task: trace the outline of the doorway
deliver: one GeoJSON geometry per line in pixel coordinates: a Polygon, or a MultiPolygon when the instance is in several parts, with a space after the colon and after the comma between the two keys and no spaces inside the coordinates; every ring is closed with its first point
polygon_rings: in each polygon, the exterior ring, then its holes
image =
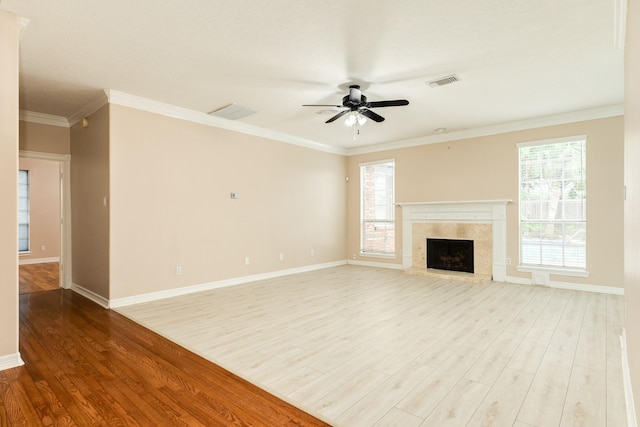
{"type": "Polygon", "coordinates": [[[29,180],[28,246],[22,248],[19,258],[19,294],[63,288],[70,288],[71,282],[70,271],[71,250],[70,227],[70,186],[69,182],[70,154],[55,154],[27,151],[20,151],[20,170],[28,170],[29,180]]]}

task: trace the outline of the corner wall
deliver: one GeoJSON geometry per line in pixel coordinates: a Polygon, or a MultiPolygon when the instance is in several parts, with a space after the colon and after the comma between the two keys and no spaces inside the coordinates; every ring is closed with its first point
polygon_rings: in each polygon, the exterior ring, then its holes
{"type": "MultiPolygon", "coordinates": [[[[112,196],[110,208],[110,300],[118,299],[226,280],[334,262],[345,262],[345,209],[346,194],[344,157],[228,130],[185,121],[118,105],[110,104],[110,188],[112,196]],[[231,192],[237,193],[237,200],[230,197],[231,192]],[[176,267],[180,267],[181,274],[176,274],[176,267]]],[[[73,152],[73,164],[78,160],[73,152]]]]}
{"type": "Polygon", "coordinates": [[[348,158],[349,189],[348,194],[348,233],[347,254],[350,260],[354,254],[357,261],[395,264],[402,265],[402,210],[398,207],[396,211],[396,259],[388,261],[359,255],[360,222],[359,191],[359,163],[392,158],[396,159],[396,203],[510,199],[514,202],[507,204],[507,257],[511,259],[511,265],[507,266],[507,276],[522,281],[530,280],[531,273],[517,271],[519,255],[518,218],[518,143],[587,134],[587,269],[590,273],[588,278],[550,275],[550,281],[623,288],[623,153],[624,149],[623,116],[615,117],[526,130],[354,156],[348,158]]]}
{"type": "Polygon", "coordinates": [[[71,184],[72,278],[74,288],[95,297],[96,296],[106,300],[109,294],[109,143],[109,109],[106,105],[88,117],[88,125],[85,129],[80,123],[71,128],[71,184]]]}
{"type": "Polygon", "coordinates": [[[19,354],[18,337],[18,269],[17,218],[17,181],[18,159],[18,71],[19,25],[17,16],[0,10],[0,194],[4,200],[0,204],[0,276],[0,370],[22,364],[19,354]]]}

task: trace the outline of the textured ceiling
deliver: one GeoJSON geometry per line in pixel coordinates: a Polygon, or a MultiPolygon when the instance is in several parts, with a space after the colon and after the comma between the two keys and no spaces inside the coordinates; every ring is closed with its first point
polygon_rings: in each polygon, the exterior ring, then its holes
{"type": "Polygon", "coordinates": [[[0,7],[30,21],[21,40],[20,82],[20,109],[70,118],[108,89],[205,113],[235,102],[259,112],[238,121],[326,145],[348,148],[433,136],[436,128],[446,128],[448,133],[547,116],[622,104],[623,100],[623,51],[615,46],[615,2],[608,0],[482,0],[474,1],[410,0],[379,1],[347,0],[210,0],[98,1],[76,0],[1,0],[0,7]],[[340,120],[326,125],[327,116],[314,114],[324,108],[305,107],[301,104],[339,104],[351,82],[362,83],[369,101],[404,98],[410,100],[410,106],[375,109],[387,121],[363,125],[357,141],[340,120]],[[424,82],[454,73],[459,76],[461,82],[432,89],[424,82]]]}

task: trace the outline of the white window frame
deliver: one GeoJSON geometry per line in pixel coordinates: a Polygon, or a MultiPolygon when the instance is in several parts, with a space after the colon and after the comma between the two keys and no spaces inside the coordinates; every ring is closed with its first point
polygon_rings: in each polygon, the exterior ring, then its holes
{"type": "Polygon", "coordinates": [[[386,159],[377,161],[362,163],[359,164],[360,172],[360,255],[363,256],[387,258],[395,259],[396,255],[396,250],[395,203],[395,159],[386,159]],[[365,168],[385,164],[393,164],[391,183],[386,185],[387,189],[392,194],[387,199],[383,206],[378,206],[377,212],[372,219],[367,217],[367,209],[365,197],[365,168]],[[383,232],[383,238],[384,242],[382,245],[388,250],[376,250],[366,243],[375,237],[369,234],[367,224],[368,223],[385,224],[385,229],[391,233],[383,232]],[[388,242],[389,234],[392,234],[392,241],[388,242]]]}
{"type": "MultiPolygon", "coordinates": [[[[578,142],[582,141],[584,145],[584,172],[583,177],[585,197],[584,204],[587,200],[587,180],[586,173],[587,135],[578,135],[568,137],[519,143],[517,144],[518,150],[518,166],[519,216],[518,220],[519,232],[519,263],[517,269],[524,272],[543,272],[571,276],[584,277],[588,277],[587,264],[587,257],[586,232],[587,226],[586,205],[583,209],[584,214],[581,220],[577,221],[558,220],[549,222],[559,224],[566,222],[583,222],[585,231],[584,262],[584,266],[574,266],[543,264],[541,260],[540,264],[523,263],[523,224],[522,211],[523,207],[522,182],[522,166],[521,149],[534,146],[561,144],[571,142],[578,142]]],[[[564,240],[561,246],[564,252],[565,247],[564,240]]]]}

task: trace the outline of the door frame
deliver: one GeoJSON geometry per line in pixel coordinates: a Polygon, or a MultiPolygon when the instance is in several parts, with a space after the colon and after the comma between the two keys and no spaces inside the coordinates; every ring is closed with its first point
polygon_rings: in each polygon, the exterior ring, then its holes
{"type": "Polygon", "coordinates": [[[59,167],[60,203],[60,263],[59,284],[61,288],[70,289],[72,281],[71,256],[71,229],[70,168],[71,154],[62,154],[39,152],[34,151],[20,150],[18,157],[53,161],[58,162],[59,167]]]}

